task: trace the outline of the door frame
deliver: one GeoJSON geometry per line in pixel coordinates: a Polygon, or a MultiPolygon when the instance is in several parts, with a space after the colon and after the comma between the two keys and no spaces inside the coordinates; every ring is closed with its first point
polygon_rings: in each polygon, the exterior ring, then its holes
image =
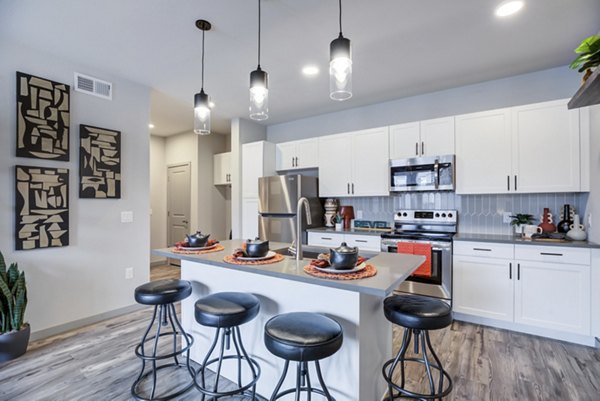
{"type": "MultiPolygon", "coordinates": [[[[167,220],[166,224],[167,228],[167,246],[171,246],[171,237],[170,216],[169,191],[169,169],[175,167],[187,166],[189,169],[189,176],[190,202],[189,201],[190,207],[188,212],[189,220],[189,226],[191,226],[191,217],[192,201],[191,197],[192,193],[191,189],[192,179],[192,164],[190,160],[186,162],[172,163],[166,165],[166,170],[167,182],[165,194],[167,198],[166,203],[166,209],[167,213],[165,217],[167,220]]],[[[166,264],[180,266],[180,262],[178,259],[168,258],[166,264]]]]}

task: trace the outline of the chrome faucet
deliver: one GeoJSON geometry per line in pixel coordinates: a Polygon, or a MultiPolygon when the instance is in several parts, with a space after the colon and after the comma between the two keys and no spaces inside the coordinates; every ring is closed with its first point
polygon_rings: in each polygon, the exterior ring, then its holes
{"type": "Polygon", "coordinates": [[[301,217],[302,209],[302,205],[305,208],[307,224],[311,226],[312,222],[309,202],[307,198],[301,197],[298,201],[297,205],[296,222],[296,232],[295,249],[293,243],[289,250],[293,255],[295,252],[295,259],[300,260],[303,258],[302,253],[302,215],[301,217]]]}

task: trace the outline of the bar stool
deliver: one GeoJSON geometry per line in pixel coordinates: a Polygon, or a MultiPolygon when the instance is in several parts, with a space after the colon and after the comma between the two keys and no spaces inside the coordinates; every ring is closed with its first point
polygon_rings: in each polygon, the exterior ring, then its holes
{"type": "Polygon", "coordinates": [[[217,328],[214,339],[200,367],[195,374],[194,385],[202,394],[202,401],[207,395],[216,398],[238,394],[246,394],[251,396],[254,401],[256,397],[256,383],[260,376],[260,367],[256,361],[249,357],[243,345],[240,333],[239,326],[250,321],[256,317],[260,309],[260,300],[252,294],[233,292],[222,292],[209,295],[198,300],[195,304],[195,319],[200,325],[217,328]],[[237,382],[238,388],[228,391],[219,391],[218,386],[223,360],[237,359],[237,382]],[[214,385],[212,390],[208,390],[205,378],[206,367],[218,362],[214,385]],[[250,369],[253,378],[246,384],[242,385],[242,361],[246,362],[250,369]],[[210,358],[220,338],[220,352],[218,358],[210,359],[210,358]],[[232,340],[236,353],[229,355],[224,355],[225,349],[230,350],[232,340]],[[198,375],[201,379],[201,384],[198,383],[198,375]]]}
{"type": "Polygon", "coordinates": [[[193,387],[194,372],[189,363],[189,351],[193,343],[193,337],[185,332],[178,319],[174,304],[188,297],[192,291],[191,283],[183,280],[167,279],[147,283],[137,287],[135,291],[135,301],[141,304],[155,306],[151,321],[135,351],[136,356],[142,360],[142,368],[138,377],[134,382],[131,388],[131,394],[137,401],[162,401],[172,399],[185,393],[193,387]],[[190,383],[179,389],[175,389],[170,393],[156,399],[157,372],[170,367],[177,368],[186,368],[190,375],[190,383]],[[172,336],[172,352],[159,354],[159,339],[165,336],[172,336]],[[140,384],[150,375],[152,375],[152,386],[149,398],[144,398],[139,388],[140,384]],[[146,354],[146,346],[147,342],[153,342],[152,353],[146,354]],[[156,332],[152,337],[148,337],[157,319],[158,313],[158,322],[156,332]],[[157,361],[173,358],[173,362],[157,366],[157,361]],[[179,335],[182,343],[186,344],[179,350],[177,350],[177,341],[179,335]],[[185,354],[186,363],[180,363],[177,356],[185,354]],[[146,362],[151,362],[151,369],[145,373],[146,362]],[[163,331],[162,328],[170,325],[169,331],[163,331]]]}
{"type": "Polygon", "coordinates": [[[429,335],[429,330],[441,329],[450,325],[453,321],[451,307],[447,304],[440,300],[423,296],[413,295],[397,295],[384,299],[384,314],[389,321],[405,328],[402,345],[396,357],[387,361],[383,366],[382,373],[388,385],[390,401],[396,398],[407,398],[423,400],[441,399],[450,393],[452,389],[452,379],[443,368],[440,360],[432,348],[429,335]],[[413,362],[423,364],[426,370],[430,388],[430,394],[422,394],[405,389],[405,362],[413,362]],[[423,358],[406,358],[405,354],[414,334],[414,353],[418,354],[420,349],[423,358]],[[399,364],[401,370],[400,385],[392,381],[393,372],[399,364]],[[438,371],[438,388],[435,387],[432,369],[438,371]],[[433,356],[436,364],[432,364],[429,359],[428,352],[433,356]],[[449,383],[444,390],[444,378],[449,383]],[[395,396],[393,393],[394,389],[399,392],[395,396]]]}
{"type": "Polygon", "coordinates": [[[288,394],[295,392],[298,401],[302,392],[307,392],[309,401],[313,393],[326,397],[328,401],[335,401],[326,386],[322,376],[319,360],[326,358],[336,353],[342,345],[343,339],[342,327],[337,321],[318,313],[296,312],[274,316],[265,324],[264,341],[268,350],[275,355],[286,360],[282,375],[269,401],[276,400],[288,394]],[[286,377],[290,361],[297,361],[296,378],[296,387],[285,390],[279,393],[281,387],[286,377]],[[311,387],[308,363],[314,361],[321,389],[311,387]]]}

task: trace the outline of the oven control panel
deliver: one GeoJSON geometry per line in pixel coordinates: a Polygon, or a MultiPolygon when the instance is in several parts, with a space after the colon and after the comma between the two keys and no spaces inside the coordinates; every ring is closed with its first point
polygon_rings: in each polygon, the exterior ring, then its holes
{"type": "Polygon", "coordinates": [[[456,224],[457,220],[457,210],[400,210],[395,213],[394,218],[394,222],[422,222],[437,223],[456,224]]]}

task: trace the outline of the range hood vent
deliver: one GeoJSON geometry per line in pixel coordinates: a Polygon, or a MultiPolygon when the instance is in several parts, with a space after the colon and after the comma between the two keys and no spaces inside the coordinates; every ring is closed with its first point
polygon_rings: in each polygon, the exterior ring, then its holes
{"type": "Polygon", "coordinates": [[[112,101],[112,83],[88,76],[75,72],[74,77],[75,84],[74,86],[76,91],[88,94],[112,101]]]}

